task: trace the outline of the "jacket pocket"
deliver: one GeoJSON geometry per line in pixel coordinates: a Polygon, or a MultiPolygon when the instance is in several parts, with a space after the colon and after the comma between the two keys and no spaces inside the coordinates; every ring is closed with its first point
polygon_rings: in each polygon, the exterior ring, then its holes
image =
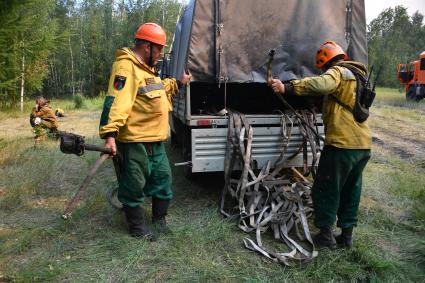
{"type": "Polygon", "coordinates": [[[166,97],[165,90],[161,89],[156,90],[152,90],[147,92],[140,91],[140,87],[138,93],[138,98],[139,106],[143,112],[148,113],[146,114],[153,113],[161,113],[163,108],[164,100],[166,100],[166,97]]]}

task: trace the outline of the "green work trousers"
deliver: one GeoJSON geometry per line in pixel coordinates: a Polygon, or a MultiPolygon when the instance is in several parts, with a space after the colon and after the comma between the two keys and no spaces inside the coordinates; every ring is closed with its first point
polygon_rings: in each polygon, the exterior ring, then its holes
{"type": "Polygon", "coordinates": [[[321,155],[317,175],[312,188],[312,195],[315,214],[315,225],[319,228],[329,228],[335,223],[336,217],[338,217],[337,226],[341,228],[349,228],[355,226],[358,220],[357,215],[360,199],[362,187],[362,172],[371,156],[371,149],[344,149],[331,146],[325,146],[321,155]]]}
{"type": "Polygon", "coordinates": [[[117,149],[122,158],[120,164],[120,173],[118,193],[118,198],[120,202],[127,206],[134,207],[141,205],[144,201],[144,197],[152,197],[164,200],[170,200],[173,195],[171,187],[172,177],[171,169],[169,163],[164,146],[164,142],[144,143],[139,142],[135,143],[122,143],[117,141],[117,149]]]}

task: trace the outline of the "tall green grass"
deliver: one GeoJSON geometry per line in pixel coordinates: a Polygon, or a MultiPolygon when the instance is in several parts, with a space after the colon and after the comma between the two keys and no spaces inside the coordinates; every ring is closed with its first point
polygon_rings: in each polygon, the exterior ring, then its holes
{"type": "MultiPolygon", "coordinates": [[[[67,111],[78,109],[85,110],[100,110],[103,102],[104,97],[84,98],[81,95],[80,98],[74,100],[73,98],[67,99],[50,99],[50,105],[53,109],[53,110],[57,108],[61,108],[67,111]]],[[[17,118],[29,115],[32,109],[35,105],[35,102],[31,100],[26,100],[24,104],[23,112],[21,112],[19,106],[13,107],[15,108],[0,109],[0,119],[13,118],[17,118]]]]}
{"type": "Polygon", "coordinates": [[[403,107],[411,109],[425,109],[425,99],[418,102],[407,101],[405,94],[405,90],[401,88],[397,89],[387,88],[382,88],[378,87],[376,90],[376,95],[375,99],[373,103],[373,107],[380,106],[386,106],[403,107]]]}
{"type": "MultiPolygon", "coordinates": [[[[158,243],[136,240],[128,236],[122,214],[108,205],[105,199],[105,190],[115,185],[112,164],[108,163],[96,177],[85,199],[69,221],[64,222],[59,216],[66,202],[54,203],[61,199],[69,199],[81,183],[84,173],[98,156],[91,153],[81,157],[63,155],[57,151],[55,143],[49,143],[40,151],[28,150],[23,146],[16,149],[16,158],[8,167],[0,169],[10,178],[0,178],[0,183],[8,189],[6,196],[0,199],[0,216],[8,227],[12,227],[13,233],[0,237],[0,266],[6,266],[1,271],[7,280],[22,282],[66,281],[135,282],[184,282],[203,281],[238,282],[242,281],[267,282],[297,281],[308,282],[339,282],[346,281],[383,282],[420,281],[425,275],[416,265],[422,258],[418,250],[414,252],[412,243],[420,244],[420,238],[412,228],[414,223],[409,220],[410,210],[403,207],[410,202],[403,200],[405,193],[411,198],[409,186],[420,185],[423,180],[395,157],[388,158],[388,165],[383,166],[379,160],[373,160],[366,168],[364,197],[375,200],[369,207],[363,200],[359,226],[355,231],[356,242],[354,250],[320,250],[319,258],[308,264],[290,268],[276,264],[244,248],[241,241],[247,235],[237,229],[235,223],[225,220],[217,211],[221,182],[216,175],[189,183],[182,177],[182,168],[174,169],[176,197],[170,209],[169,221],[173,234],[161,237],[158,243]],[[405,186],[400,177],[402,172],[406,173],[405,186]],[[37,200],[44,200],[47,205],[37,205],[37,200]],[[402,212],[401,216],[393,212],[398,210],[402,212]],[[40,168],[34,164],[45,164],[40,168]],[[12,197],[20,197],[18,201],[12,197]]],[[[171,161],[178,160],[180,156],[178,152],[169,148],[171,161]]],[[[149,215],[149,200],[146,206],[149,215]]]]}
{"type": "Polygon", "coordinates": [[[84,97],[80,94],[78,94],[73,97],[74,106],[76,109],[80,109],[83,108],[84,104],[84,97]]]}

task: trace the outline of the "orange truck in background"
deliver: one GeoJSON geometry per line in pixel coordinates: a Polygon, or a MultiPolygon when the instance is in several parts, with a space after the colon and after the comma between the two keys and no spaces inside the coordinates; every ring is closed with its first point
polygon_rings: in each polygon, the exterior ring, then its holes
{"type": "Polygon", "coordinates": [[[420,54],[419,59],[406,64],[397,64],[397,77],[400,82],[404,85],[406,92],[406,99],[413,101],[419,101],[425,97],[425,51],[420,54]]]}

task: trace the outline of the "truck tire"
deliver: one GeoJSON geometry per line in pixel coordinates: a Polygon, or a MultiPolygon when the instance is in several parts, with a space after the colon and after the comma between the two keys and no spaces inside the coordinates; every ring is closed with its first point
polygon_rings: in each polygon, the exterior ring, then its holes
{"type": "Polygon", "coordinates": [[[418,93],[420,94],[416,94],[416,102],[418,102],[425,98],[425,85],[423,84],[419,85],[416,87],[419,89],[416,93],[420,92],[418,93]]]}
{"type": "Polygon", "coordinates": [[[415,90],[414,86],[410,86],[406,93],[406,100],[409,101],[417,101],[416,96],[415,90]]]}

